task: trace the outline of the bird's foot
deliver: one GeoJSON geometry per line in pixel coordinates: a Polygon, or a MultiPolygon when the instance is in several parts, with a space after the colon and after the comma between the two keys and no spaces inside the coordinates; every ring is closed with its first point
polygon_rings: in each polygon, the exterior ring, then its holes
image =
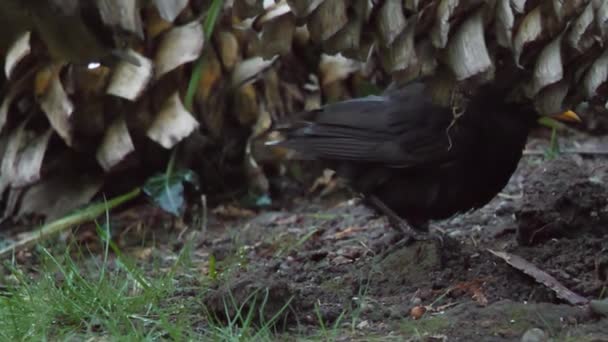
{"type": "Polygon", "coordinates": [[[429,232],[428,225],[428,221],[414,221],[410,223],[402,218],[377,197],[372,195],[367,198],[373,206],[381,213],[387,217],[390,225],[394,230],[394,234],[380,243],[381,247],[389,246],[388,248],[380,252],[381,258],[383,258],[395,251],[416,242],[427,241],[431,240],[435,242],[437,250],[441,250],[444,245],[446,234],[440,229],[436,229],[432,232],[429,232]]]}
{"type": "Polygon", "coordinates": [[[390,226],[397,231],[397,234],[400,234],[414,241],[421,241],[428,240],[430,235],[428,231],[414,229],[409,223],[397,216],[387,216],[389,221],[390,226]]]}
{"type": "Polygon", "coordinates": [[[398,250],[416,242],[417,240],[410,235],[399,234],[394,234],[384,241],[378,242],[378,253],[376,253],[377,257],[381,260],[385,259],[389,255],[398,250]]]}
{"type": "Polygon", "coordinates": [[[386,258],[387,256],[400,249],[417,243],[430,241],[434,243],[437,250],[443,250],[445,240],[445,236],[442,231],[424,232],[413,231],[410,227],[410,231],[405,232],[399,231],[387,238],[380,246],[378,255],[380,260],[386,258]]]}
{"type": "Polygon", "coordinates": [[[380,213],[386,216],[389,222],[390,226],[400,233],[404,234],[408,234],[414,236],[419,235],[418,231],[423,232],[428,230],[427,224],[424,222],[415,226],[420,229],[413,229],[411,225],[407,221],[402,218],[394,211],[390,208],[380,199],[376,196],[372,195],[368,197],[369,203],[380,213]]]}

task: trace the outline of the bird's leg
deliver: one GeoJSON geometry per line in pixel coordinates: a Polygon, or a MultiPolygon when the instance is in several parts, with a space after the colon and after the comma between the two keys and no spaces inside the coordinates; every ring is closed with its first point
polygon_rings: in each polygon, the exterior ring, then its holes
{"type": "Polygon", "coordinates": [[[368,197],[371,205],[375,207],[378,211],[385,215],[388,219],[391,227],[395,229],[398,233],[408,239],[408,243],[412,240],[428,240],[428,235],[424,233],[421,233],[413,229],[410,224],[398,215],[376,196],[372,195],[368,197]]]}
{"type": "Polygon", "coordinates": [[[388,255],[395,251],[416,241],[425,241],[430,239],[436,242],[439,251],[444,244],[444,240],[442,234],[428,233],[428,223],[423,223],[422,226],[417,224],[418,229],[413,228],[409,223],[398,215],[377,197],[372,195],[368,197],[370,204],[374,206],[378,211],[385,215],[388,219],[391,227],[395,229],[399,237],[400,238],[381,254],[380,259],[384,259],[388,255]]]}

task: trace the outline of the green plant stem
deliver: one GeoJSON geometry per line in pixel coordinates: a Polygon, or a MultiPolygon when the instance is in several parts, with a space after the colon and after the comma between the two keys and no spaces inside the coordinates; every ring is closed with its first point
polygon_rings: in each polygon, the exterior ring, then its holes
{"type": "Polygon", "coordinates": [[[93,220],[111,209],[116,207],[137,197],[141,192],[141,188],[136,188],[130,192],[114,198],[106,202],[93,204],[85,208],[74,213],[44,225],[38,229],[30,233],[24,238],[9,246],[0,250],[0,259],[9,255],[15,252],[32,246],[43,239],[57,234],[69,228],[79,224],[93,220]]]}

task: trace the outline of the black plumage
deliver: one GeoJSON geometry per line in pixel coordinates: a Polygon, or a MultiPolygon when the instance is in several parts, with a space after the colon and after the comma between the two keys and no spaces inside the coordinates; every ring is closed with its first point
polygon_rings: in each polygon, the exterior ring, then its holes
{"type": "Polygon", "coordinates": [[[298,151],[301,159],[319,159],[327,162],[327,166],[336,170],[338,175],[350,181],[351,186],[378,206],[383,204],[416,229],[426,230],[429,219],[446,219],[455,214],[484,206],[507,184],[519,161],[529,133],[539,118],[532,108],[505,102],[502,91],[488,87],[482,88],[468,103],[464,112],[456,118],[453,109],[433,104],[423,83],[413,83],[396,92],[381,96],[373,96],[326,105],[320,109],[299,114],[294,122],[278,128],[286,137],[279,145],[298,151]]]}

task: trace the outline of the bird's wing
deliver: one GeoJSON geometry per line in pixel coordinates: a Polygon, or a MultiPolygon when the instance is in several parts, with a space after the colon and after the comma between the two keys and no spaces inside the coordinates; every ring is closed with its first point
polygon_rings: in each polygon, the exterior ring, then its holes
{"type": "Polygon", "coordinates": [[[424,95],[422,85],[414,84],[405,89],[397,96],[374,96],[350,100],[328,105],[318,110],[301,114],[301,120],[294,124],[278,129],[285,133],[287,138],[279,145],[296,150],[306,158],[363,162],[378,162],[395,167],[410,167],[450,159],[449,143],[445,130],[447,123],[440,121],[449,116],[446,109],[435,106],[424,95]]]}

